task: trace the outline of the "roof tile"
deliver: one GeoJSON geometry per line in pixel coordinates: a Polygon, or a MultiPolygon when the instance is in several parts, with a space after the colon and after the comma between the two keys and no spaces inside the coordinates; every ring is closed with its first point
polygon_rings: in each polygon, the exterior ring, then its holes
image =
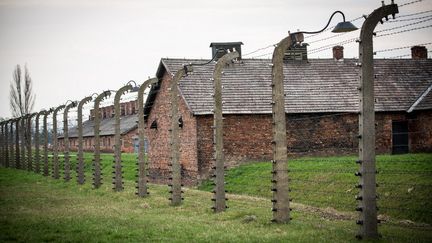
{"type": "MultiPolygon", "coordinates": [[[[311,59],[307,62],[291,63],[284,63],[284,85],[286,96],[286,113],[346,112],[358,112],[359,100],[357,87],[359,86],[359,68],[354,64],[358,61],[354,59],[346,59],[342,62],[331,59],[311,59]]],[[[374,60],[376,80],[375,78],[376,111],[406,111],[423,91],[432,83],[432,60],[390,59],[376,59],[374,60]]],[[[271,113],[271,59],[243,59],[241,63],[235,63],[224,69],[224,74],[222,78],[224,103],[223,112],[227,114],[258,114],[271,113]]],[[[213,106],[211,77],[213,73],[214,63],[204,66],[194,66],[194,72],[183,78],[180,82],[181,92],[192,111],[195,115],[210,114],[213,106]]],[[[204,62],[208,60],[182,59],[162,59],[161,63],[172,73],[181,68],[183,64],[204,62]]],[[[432,103],[429,98],[421,105],[421,109],[432,109],[432,103]]]]}

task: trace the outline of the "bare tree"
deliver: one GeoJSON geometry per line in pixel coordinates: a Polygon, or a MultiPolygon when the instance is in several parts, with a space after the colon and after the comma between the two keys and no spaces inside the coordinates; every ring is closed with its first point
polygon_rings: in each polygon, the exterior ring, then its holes
{"type": "Polygon", "coordinates": [[[20,65],[18,64],[15,69],[13,73],[13,80],[10,85],[10,106],[13,117],[19,117],[28,114],[33,110],[35,99],[35,95],[32,90],[32,80],[26,65],[25,64],[25,68],[24,79],[23,79],[20,65]]]}

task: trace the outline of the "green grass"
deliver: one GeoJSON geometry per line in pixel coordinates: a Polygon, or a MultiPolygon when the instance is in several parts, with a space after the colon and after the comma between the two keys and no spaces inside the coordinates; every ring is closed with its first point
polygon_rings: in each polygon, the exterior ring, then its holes
{"type": "MultiPolygon", "coordinates": [[[[135,165],[135,154],[123,154],[125,178],[125,190],[121,192],[113,192],[111,188],[112,155],[104,154],[102,164],[105,180],[101,188],[91,189],[91,154],[86,154],[86,185],[78,185],[74,180],[68,183],[21,170],[0,168],[0,241],[39,242],[43,241],[92,242],[245,242],[340,242],[355,241],[354,236],[358,228],[355,224],[356,214],[352,212],[347,212],[316,208],[299,204],[293,204],[292,222],[288,224],[270,224],[271,214],[269,196],[269,183],[252,179],[244,177],[249,174],[268,176],[270,171],[269,163],[255,163],[242,166],[228,171],[229,191],[240,194],[259,195],[254,197],[228,194],[230,208],[224,213],[215,214],[210,210],[212,193],[193,189],[186,189],[184,195],[184,203],[177,207],[169,206],[168,186],[150,184],[150,198],[139,198],[134,195],[135,165]],[[253,187],[264,187],[260,191],[253,187]],[[240,183],[251,183],[246,186],[240,183]]],[[[409,225],[392,218],[389,223],[379,227],[384,241],[405,242],[409,241],[420,242],[432,242],[431,226],[409,225]]],[[[321,161],[322,165],[312,164],[313,157],[290,162],[291,169],[303,169],[306,164],[316,169],[322,168],[326,165],[336,163],[335,167],[329,168],[351,169],[357,166],[347,167],[344,162],[347,158],[325,158],[329,161],[321,161]]],[[[422,163],[416,163],[415,169],[426,169],[422,163]]],[[[323,176],[325,180],[337,179],[338,173],[333,177],[323,176]]],[[[311,179],[320,177],[316,172],[312,178],[309,174],[304,176],[311,179]]],[[[343,180],[352,177],[356,178],[350,175],[339,179],[343,180]]],[[[407,168],[402,165],[391,169],[407,168]]],[[[419,155],[429,159],[428,155],[419,155]]]]}
{"type": "MultiPolygon", "coordinates": [[[[122,153],[123,176],[125,180],[135,181],[137,156],[136,154],[128,153],[122,153]]],[[[101,153],[101,170],[104,178],[104,183],[111,184],[112,180],[111,180],[114,162],[114,155],[110,153],[101,153]]],[[[93,169],[92,164],[93,154],[87,152],[83,154],[84,156],[84,166],[85,180],[90,183],[92,179],[92,175],[93,169]]],[[[70,161],[71,165],[71,174],[72,180],[76,180],[77,154],[78,153],[70,153],[71,155],[70,161]]],[[[64,159],[62,156],[59,160],[60,168],[60,177],[63,178],[64,174],[63,167],[64,169],[64,159]]],[[[49,158],[49,170],[51,176],[52,170],[52,155],[49,158]]],[[[41,171],[43,171],[43,162],[41,162],[41,171]]]]}
{"type": "MultiPolygon", "coordinates": [[[[404,155],[377,155],[377,182],[379,186],[377,190],[379,197],[378,203],[380,216],[384,218],[391,217],[432,224],[432,154],[408,154],[404,155]]],[[[300,158],[289,161],[291,195],[294,202],[320,207],[329,207],[345,211],[354,211],[356,205],[355,196],[360,191],[354,187],[360,181],[354,174],[360,167],[355,163],[356,157],[348,157],[300,158]]],[[[271,162],[257,162],[230,169],[227,173],[226,179],[227,183],[227,190],[232,193],[270,198],[272,194],[271,189],[271,162]]],[[[212,190],[211,181],[206,181],[199,188],[206,191],[212,190]]]]}

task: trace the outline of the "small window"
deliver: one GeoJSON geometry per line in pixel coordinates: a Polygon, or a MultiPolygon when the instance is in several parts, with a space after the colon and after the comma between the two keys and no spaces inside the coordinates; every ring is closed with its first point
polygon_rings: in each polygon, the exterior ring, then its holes
{"type": "Polygon", "coordinates": [[[154,120],[151,124],[150,129],[156,129],[157,131],[157,120],[154,120]]]}
{"type": "Polygon", "coordinates": [[[180,128],[183,128],[183,121],[181,116],[178,121],[178,124],[180,128]]]}

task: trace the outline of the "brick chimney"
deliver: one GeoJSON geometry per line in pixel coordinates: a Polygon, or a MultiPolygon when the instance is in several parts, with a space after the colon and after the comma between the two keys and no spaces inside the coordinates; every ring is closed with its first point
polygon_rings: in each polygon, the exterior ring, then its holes
{"type": "Polygon", "coordinates": [[[333,56],[334,60],[338,61],[339,60],[343,60],[344,56],[343,51],[344,47],[342,46],[334,46],[332,50],[333,50],[333,56]]]}
{"type": "Polygon", "coordinates": [[[426,59],[428,58],[427,55],[428,52],[426,47],[424,46],[413,46],[411,49],[411,53],[412,59],[417,60],[426,59]]]}

